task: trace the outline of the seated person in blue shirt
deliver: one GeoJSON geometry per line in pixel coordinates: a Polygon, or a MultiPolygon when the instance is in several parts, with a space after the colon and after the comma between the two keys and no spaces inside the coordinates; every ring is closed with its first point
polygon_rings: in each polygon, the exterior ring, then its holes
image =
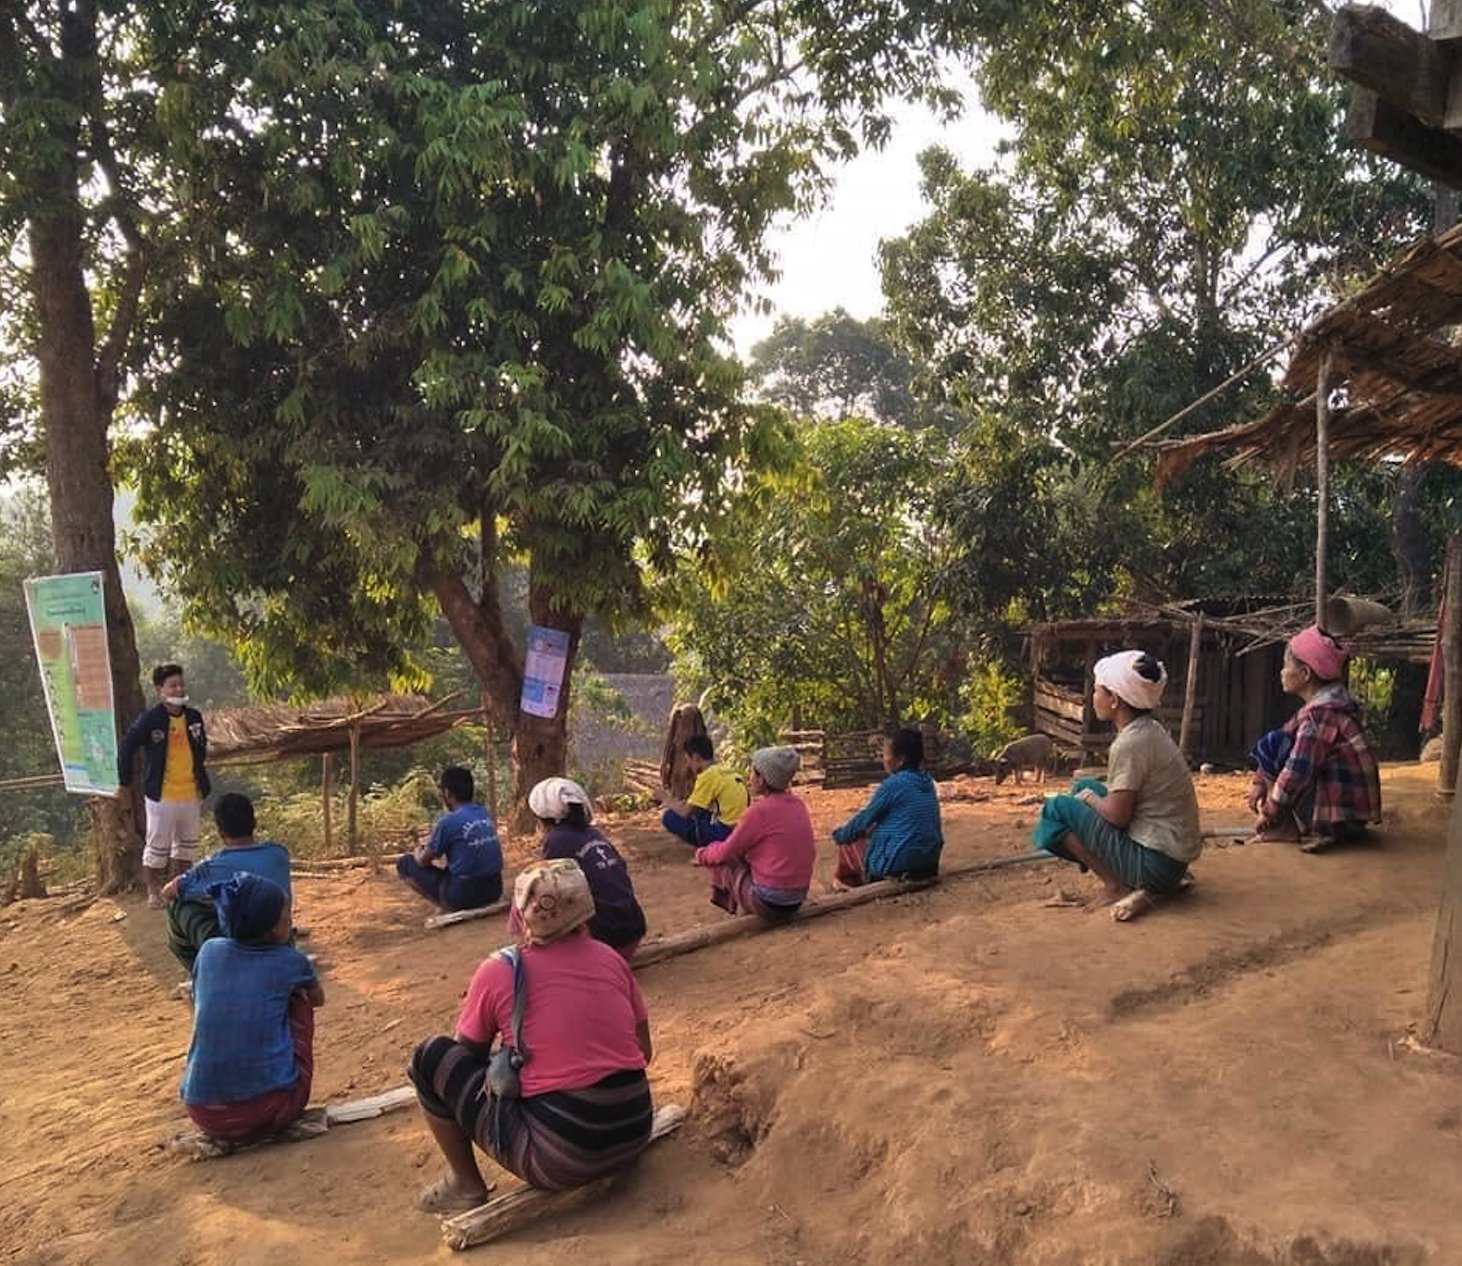
{"type": "Polygon", "coordinates": [[[439,779],[438,789],[447,812],[439,817],[428,840],[397,860],[398,875],[413,889],[446,912],[489,906],[501,898],[503,857],[494,821],[485,808],[473,802],[474,782],[471,772],[460,766],[445,767],[439,779]]]}
{"type": "Polygon", "coordinates": [[[934,780],[922,768],[924,757],[923,737],[916,729],[904,728],[884,741],[883,762],[888,774],[866,807],[832,833],[838,848],[834,880],[846,887],[856,887],[868,882],[890,877],[917,879],[935,877],[943,844],[941,817],[934,780]]]}
{"type": "Polygon", "coordinates": [[[243,872],[263,876],[279,886],[291,900],[290,855],[279,843],[255,840],[256,817],[250,798],[237,792],[220,796],[214,808],[214,820],[223,848],[168,882],[160,891],[167,908],[165,915],[168,947],[184,968],[191,970],[200,946],[207,940],[221,935],[213,899],[207,894],[210,886],[243,872]]]}
{"type": "Polygon", "coordinates": [[[288,944],[292,931],[290,902],[283,889],[268,879],[244,872],[210,886],[222,933],[201,945],[193,967],[194,1001],[193,1033],[180,1092],[189,1118],[207,1137],[240,1145],[279,1134],[303,1114],[312,1092],[314,1009],[324,1005],[324,993],[306,956],[288,944]]]}

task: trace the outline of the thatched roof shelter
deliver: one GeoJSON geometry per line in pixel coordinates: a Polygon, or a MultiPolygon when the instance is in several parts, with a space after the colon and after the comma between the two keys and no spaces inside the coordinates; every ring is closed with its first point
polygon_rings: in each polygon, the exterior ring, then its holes
{"type": "Polygon", "coordinates": [[[434,703],[419,695],[381,695],[368,700],[330,699],[302,707],[274,704],[213,711],[206,717],[210,764],[256,763],[349,750],[354,729],[361,749],[396,748],[430,738],[482,717],[481,709],[449,711],[445,707],[458,696],[450,695],[434,703]]]}
{"type": "Polygon", "coordinates": [[[1397,255],[1357,294],[1323,313],[1301,333],[1282,383],[1287,390],[1305,394],[1277,404],[1261,417],[1211,433],[1157,443],[1159,484],[1177,476],[1204,452],[1231,449],[1233,464],[1261,461],[1273,465],[1284,483],[1292,480],[1301,463],[1312,464],[1316,456],[1316,386],[1327,353],[1331,358],[1330,390],[1342,392],[1328,422],[1330,457],[1375,460],[1398,457],[1411,462],[1438,459],[1462,463],[1462,350],[1448,342],[1441,331],[1462,322],[1462,225],[1433,238],[1424,239],[1397,255]]]}

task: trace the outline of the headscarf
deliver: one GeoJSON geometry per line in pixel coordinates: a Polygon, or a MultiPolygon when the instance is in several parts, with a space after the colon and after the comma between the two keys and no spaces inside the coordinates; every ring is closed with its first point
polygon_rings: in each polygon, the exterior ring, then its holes
{"type": "Polygon", "coordinates": [[[795,748],[787,746],[761,748],[754,752],[751,759],[752,767],[774,791],[781,791],[787,788],[800,767],[801,757],[795,748]]]}
{"type": "Polygon", "coordinates": [[[288,901],[285,891],[272,880],[247,872],[238,872],[228,879],[209,885],[208,892],[214,901],[220,929],[223,935],[240,942],[251,943],[261,941],[272,931],[288,901]]]}
{"type": "Polygon", "coordinates": [[[1318,679],[1326,682],[1338,680],[1342,677],[1349,653],[1331,636],[1312,624],[1291,639],[1288,648],[1294,658],[1311,669],[1318,679]]]}
{"type": "Polygon", "coordinates": [[[577,804],[584,807],[586,821],[592,822],[593,816],[589,795],[581,785],[574,781],[563,777],[551,777],[537,783],[529,792],[528,801],[530,811],[538,818],[561,823],[569,814],[570,806],[577,804]]]}
{"type": "Polygon", "coordinates": [[[1149,681],[1136,671],[1135,663],[1147,653],[1137,650],[1124,650],[1098,660],[1094,669],[1094,680],[1135,710],[1146,711],[1157,707],[1167,680],[1166,670],[1158,660],[1159,676],[1157,681],[1149,681]]]}
{"type": "Polygon", "coordinates": [[[585,875],[577,860],[569,858],[540,861],[527,866],[517,877],[514,888],[513,903],[531,944],[546,944],[561,938],[589,921],[595,915],[595,904],[585,875]]]}

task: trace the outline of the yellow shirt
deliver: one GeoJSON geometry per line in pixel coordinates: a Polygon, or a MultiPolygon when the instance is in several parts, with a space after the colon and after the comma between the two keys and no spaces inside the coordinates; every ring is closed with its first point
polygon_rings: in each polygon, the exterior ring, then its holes
{"type": "Polygon", "coordinates": [[[161,796],[163,802],[184,802],[198,799],[198,789],[194,771],[194,762],[188,734],[186,715],[169,716],[167,747],[161,796]]]}
{"type": "Polygon", "coordinates": [[[721,822],[730,825],[736,822],[749,804],[749,794],[742,779],[722,766],[712,764],[698,776],[687,803],[689,807],[705,809],[721,822]]]}

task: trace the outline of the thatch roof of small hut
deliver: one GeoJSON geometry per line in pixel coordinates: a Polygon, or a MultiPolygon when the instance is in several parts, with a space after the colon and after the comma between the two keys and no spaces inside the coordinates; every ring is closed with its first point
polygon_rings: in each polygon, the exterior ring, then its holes
{"type": "Polygon", "coordinates": [[[481,709],[449,711],[446,706],[458,696],[450,695],[434,703],[419,695],[383,695],[368,699],[330,699],[300,707],[276,704],[211,711],[206,717],[210,764],[258,763],[350,749],[352,729],[358,730],[361,749],[393,748],[410,745],[482,717],[481,709]]]}
{"type": "Polygon", "coordinates": [[[1324,355],[1332,355],[1332,387],[1343,391],[1343,402],[1334,409],[1329,426],[1329,448],[1333,458],[1355,457],[1375,461],[1395,456],[1412,462],[1439,459],[1462,464],[1462,351],[1438,332],[1462,322],[1462,228],[1461,224],[1435,238],[1426,238],[1397,255],[1357,294],[1325,312],[1300,334],[1282,385],[1299,396],[1275,405],[1264,416],[1214,432],[1157,443],[1159,484],[1177,476],[1202,454],[1215,449],[1231,449],[1233,465],[1262,461],[1276,468],[1282,482],[1288,483],[1302,464],[1314,464],[1317,380],[1324,355]]]}

